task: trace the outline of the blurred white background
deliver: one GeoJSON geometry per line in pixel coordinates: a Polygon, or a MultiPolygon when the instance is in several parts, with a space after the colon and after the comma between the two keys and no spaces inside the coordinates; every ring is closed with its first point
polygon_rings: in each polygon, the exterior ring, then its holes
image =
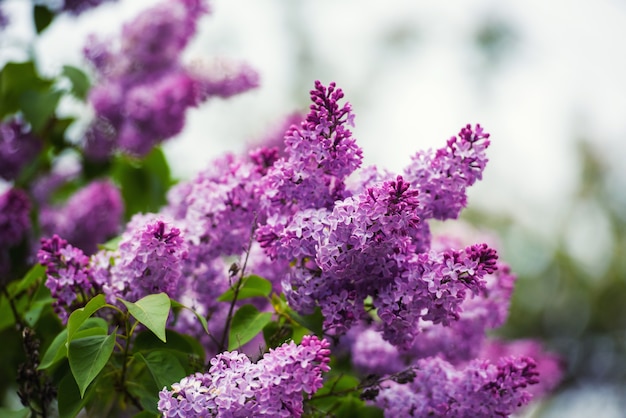
{"type": "MultiPolygon", "coordinates": [[[[295,110],[306,110],[308,94],[314,80],[335,81],[343,88],[357,115],[354,133],[364,150],[365,162],[398,171],[408,163],[411,155],[419,149],[440,147],[466,123],[481,123],[492,136],[489,164],[482,181],[470,191],[470,205],[496,213],[511,213],[517,222],[548,239],[561,219],[580,172],[574,143],[582,138],[592,141],[606,159],[622,168],[621,178],[626,177],[626,165],[620,163],[626,155],[626,0],[509,0],[468,0],[461,2],[398,0],[371,2],[355,0],[313,0],[297,2],[286,0],[213,0],[211,14],[202,20],[199,35],[185,53],[186,58],[223,56],[248,61],[261,75],[261,88],[229,100],[215,100],[189,114],[187,130],[164,146],[177,177],[188,178],[225,150],[240,151],[295,110]]],[[[87,33],[116,34],[122,23],[156,2],[152,0],[120,0],[76,17],[60,16],[33,47],[42,71],[55,74],[65,63],[84,67],[81,52],[87,33]]],[[[603,417],[623,416],[624,407],[614,393],[609,390],[587,394],[600,402],[586,402],[580,392],[555,402],[546,416],[590,417],[592,408],[603,417]]],[[[1,35],[2,61],[20,54],[9,46],[31,42],[32,32],[28,11],[21,11],[28,2],[4,0],[14,22],[24,15],[22,24],[1,35]]],[[[583,244],[581,252],[598,261],[602,258],[606,224],[600,217],[573,235],[583,244]]],[[[68,112],[86,112],[67,103],[68,112]]]]}

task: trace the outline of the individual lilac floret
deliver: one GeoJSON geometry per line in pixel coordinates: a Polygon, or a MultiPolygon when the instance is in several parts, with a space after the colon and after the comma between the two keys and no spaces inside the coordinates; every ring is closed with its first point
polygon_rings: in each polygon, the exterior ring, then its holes
{"type": "Polygon", "coordinates": [[[389,418],[415,416],[420,417],[431,416],[457,418],[484,418],[509,416],[531,400],[531,395],[525,388],[538,382],[535,364],[531,359],[510,357],[501,359],[496,365],[486,361],[474,361],[461,368],[456,368],[438,357],[420,360],[414,370],[415,376],[411,382],[403,384],[390,381],[384,383],[374,404],[384,410],[384,416],[389,418]]]}
{"type": "Polygon", "coordinates": [[[40,222],[43,235],[48,236],[55,234],[62,236],[74,246],[80,248],[89,256],[98,250],[97,244],[101,244],[118,234],[123,214],[123,201],[119,189],[108,181],[95,181],[78,191],[68,200],[64,206],[57,208],[43,207],[40,214],[40,222]]]}
{"type": "Polygon", "coordinates": [[[346,197],[344,179],[361,165],[362,151],[357,145],[348,127],[354,125],[353,116],[350,103],[338,104],[345,94],[333,83],[326,87],[316,80],[315,87],[311,92],[312,105],[306,119],[299,127],[293,126],[285,136],[285,142],[287,157],[276,162],[266,177],[263,184],[264,193],[264,204],[281,212],[291,207],[295,209],[320,208],[331,208],[335,201],[346,197]]]}
{"type": "Polygon", "coordinates": [[[300,417],[303,412],[303,394],[311,395],[322,387],[322,373],[329,371],[330,352],[329,343],[314,336],[305,336],[301,344],[287,343],[265,354],[263,358],[256,363],[252,363],[246,355],[236,352],[227,352],[219,354],[211,360],[211,367],[206,374],[197,373],[187,377],[172,385],[172,390],[163,389],[159,394],[158,408],[164,417],[300,417]]]}
{"type": "Polygon", "coordinates": [[[37,254],[38,262],[46,268],[47,279],[45,284],[50,289],[52,297],[56,299],[53,303],[53,308],[64,324],[68,318],[72,311],[83,306],[89,299],[101,291],[103,283],[91,278],[91,270],[89,266],[89,258],[79,249],[72,246],[55,234],[52,238],[41,240],[41,246],[37,254]]]}
{"type": "Polygon", "coordinates": [[[462,128],[457,137],[453,137],[448,140],[445,148],[438,149],[434,154],[430,151],[426,152],[418,152],[413,158],[413,162],[405,169],[405,177],[421,192],[420,201],[424,207],[422,213],[423,219],[432,218],[441,220],[457,218],[459,213],[467,204],[466,189],[480,179],[487,162],[485,150],[490,145],[489,134],[484,132],[482,127],[477,124],[473,129],[469,123],[466,127],[462,128]]]}
{"type": "Polygon", "coordinates": [[[164,292],[173,298],[177,297],[181,290],[178,286],[178,282],[182,275],[183,260],[187,257],[187,245],[182,236],[180,230],[164,219],[155,215],[144,215],[138,214],[133,217],[122,235],[118,250],[118,257],[111,269],[111,281],[110,288],[105,289],[110,299],[114,296],[118,296],[133,302],[147,295],[164,292]]]}
{"type": "Polygon", "coordinates": [[[28,127],[19,119],[13,119],[4,123],[0,123],[0,177],[9,180],[13,180],[17,178],[22,170],[27,164],[32,163],[42,148],[42,143],[40,139],[36,138],[28,127]]]}
{"type": "Polygon", "coordinates": [[[12,188],[0,195],[0,250],[8,249],[10,247],[20,244],[27,236],[31,228],[30,213],[31,206],[29,198],[23,190],[12,188]]]}

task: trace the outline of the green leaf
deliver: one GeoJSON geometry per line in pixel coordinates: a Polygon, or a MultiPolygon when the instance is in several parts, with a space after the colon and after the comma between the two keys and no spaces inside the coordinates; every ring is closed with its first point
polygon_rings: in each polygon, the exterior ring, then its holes
{"type": "Polygon", "coordinates": [[[116,337],[116,333],[106,336],[98,335],[72,340],[69,345],[68,350],[68,357],[71,370],[79,389],[81,398],[83,397],[86,389],[89,385],[97,376],[107,363],[113,352],[116,337]]]}
{"type": "Polygon", "coordinates": [[[6,418],[26,418],[30,417],[31,412],[29,408],[23,408],[19,410],[11,410],[7,408],[0,408],[0,416],[6,418]]]}
{"type": "MultiPolygon", "coordinates": [[[[40,364],[38,370],[46,369],[55,364],[62,359],[67,357],[67,340],[68,330],[64,328],[53,340],[52,342],[45,352],[40,364]]],[[[76,338],[80,338],[93,335],[105,335],[108,328],[108,326],[105,320],[101,318],[88,318],[81,326],[74,336],[76,338]],[[84,333],[84,331],[88,331],[91,330],[90,333],[84,333]]]]}
{"type": "Polygon", "coordinates": [[[290,308],[288,310],[288,315],[295,321],[299,324],[316,334],[317,336],[321,336],[323,333],[322,324],[323,326],[323,316],[319,307],[317,307],[313,314],[307,315],[301,315],[296,312],[290,308]]]}
{"type": "Polygon", "coordinates": [[[54,13],[47,8],[47,7],[39,5],[35,5],[33,11],[33,18],[37,34],[40,34],[43,30],[47,28],[52,21],[54,17],[54,13]]]}
{"type": "Polygon", "coordinates": [[[185,334],[180,334],[171,330],[166,330],[166,338],[167,342],[164,342],[159,339],[150,331],[145,331],[136,335],[132,348],[133,352],[148,352],[156,350],[167,350],[180,352],[189,357],[195,356],[201,364],[204,362],[206,353],[204,348],[197,339],[185,334]]]}
{"type": "Polygon", "coordinates": [[[159,414],[154,413],[147,411],[143,411],[133,416],[133,418],[158,418],[159,416],[159,414]]]}
{"type": "Polygon", "coordinates": [[[231,351],[243,345],[251,340],[271,321],[272,313],[268,312],[260,312],[252,305],[248,304],[242,306],[234,315],[231,324],[228,346],[228,350],[231,351]]]}
{"type": "Polygon", "coordinates": [[[55,113],[59,101],[62,95],[61,91],[45,91],[41,92],[32,90],[27,90],[20,95],[18,103],[23,113],[25,118],[32,126],[34,132],[42,133],[48,122],[55,113]]]}
{"type": "Polygon", "coordinates": [[[86,100],[87,96],[90,86],[90,82],[88,76],[84,72],[77,68],[69,65],[63,66],[63,70],[62,74],[70,80],[72,84],[72,88],[71,93],[78,98],[82,100],[86,100]]]}
{"type": "Polygon", "coordinates": [[[33,61],[18,63],[7,63],[0,71],[0,119],[9,114],[17,112],[20,108],[19,104],[22,94],[28,91],[42,92],[51,88],[52,84],[51,80],[41,78],[38,74],[35,65],[33,61]]]}
{"type": "Polygon", "coordinates": [[[169,166],[161,149],[156,147],[142,160],[120,155],[115,161],[112,170],[112,176],[120,186],[126,209],[125,215],[128,219],[134,214],[140,212],[155,212],[166,203],[166,192],[172,184],[169,166]]]}
{"type": "Polygon", "coordinates": [[[89,317],[95,312],[99,309],[106,305],[105,297],[101,294],[102,295],[98,295],[89,301],[85,307],[75,310],[70,316],[68,320],[67,326],[68,334],[68,343],[72,340],[74,334],[89,317]]]}
{"type": "Polygon", "coordinates": [[[100,250],[115,251],[118,249],[119,244],[122,239],[122,235],[115,237],[103,244],[98,244],[98,247],[100,250]]]}
{"type": "Polygon", "coordinates": [[[59,382],[58,395],[58,406],[60,418],[72,418],[76,417],[86,404],[90,398],[90,394],[93,392],[91,389],[87,391],[87,396],[81,396],[81,394],[74,378],[70,372],[59,382]]]}
{"type": "MultiPolygon", "coordinates": [[[[243,283],[237,294],[237,300],[256,297],[267,297],[270,295],[272,288],[271,282],[261,277],[255,275],[251,275],[243,278],[243,283]]],[[[234,289],[230,288],[220,296],[219,295],[218,301],[231,301],[234,299],[235,295],[234,289]]]]}
{"type": "Polygon", "coordinates": [[[10,286],[10,293],[12,297],[16,296],[16,295],[25,290],[29,289],[36,281],[45,277],[46,272],[46,268],[40,264],[37,264],[33,266],[19,282],[17,282],[16,286],[10,286]]]}
{"type": "Polygon", "coordinates": [[[266,344],[268,348],[273,348],[277,347],[281,345],[288,340],[292,338],[293,333],[293,329],[290,324],[286,324],[280,325],[277,321],[272,321],[263,328],[263,333],[266,344]]]}
{"type": "Polygon", "coordinates": [[[166,340],[165,328],[171,305],[169,297],[164,292],[159,294],[149,295],[141,299],[134,303],[122,300],[132,316],[154,333],[160,339],[165,342],[166,340]]]}
{"type": "Polygon", "coordinates": [[[133,354],[133,357],[145,363],[155,383],[157,388],[169,387],[173,383],[177,382],[187,375],[186,371],[178,359],[167,350],[158,350],[149,352],[144,356],[140,353],[133,354]]]}
{"type": "Polygon", "coordinates": [[[319,409],[327,412],[334,409],[337,405],[343,401],[344,396],[327,396],[331,391],[340,393],[342,391],[346,391],[357,387],[360,382],[356,377],[349,375],[341,375],[337,376],[330,377],[324,384],[323,387],[318,390],[309,402],[319,409]],[[319,396],[321,398],[315,398],[319,396]]]}
{"type": "Polygon", "coordinates": [[[175,309],[186,309],[192,312],[200,322],[206,334],[210,334],[210,331],[208,330],[208,326],[206,318],[191,308],[188,307],[172,299],[171,300],[172,308],[175,309]]]}

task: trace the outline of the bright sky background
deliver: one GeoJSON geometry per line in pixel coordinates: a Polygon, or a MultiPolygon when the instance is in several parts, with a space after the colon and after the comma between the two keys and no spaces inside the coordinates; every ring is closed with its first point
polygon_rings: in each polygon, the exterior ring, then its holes
{"type": "MultiPolygon", "coordinates": [[[[547,236],[558,226],[579,173],[574,141],[582,137],[592,140],[608,161],[617,165],[626,179],[626,145],[626,0],[508,0],[423,1],[411,0],[366,1],[358,0],[214,0],[211,15],[202,20],[200,34],[185,54],[188,58],[225,56],[246,61],[260,72],[262,86],[257,90],[227,101],[216,100],[190,113],[187,130],[164,146],[177,177],[189,177],[225,150],[241,151],[246,143],[262,136],[290,112],[307,107],[308,92],[315,79],[337,82],[353,105],[357,125],[354,132],[364,150],[366,163],[400,171],[417,149],[440,147],[466,123],[481,123],[492,135],[491,160],[482,182],[471,189],[470,205],[513,214],[521,224],[547,236]],[[474,36],[486,20],[503,23],[512,29],[510,41],[499,65],[489,64],[474,43],[474,36]]],[[[41,70],[53,73],[65,64],[84,65],[80,53],[87,33],[115,34],[121,23],[156,1],[150,0],[119,0],[76,18],[60,17],[35,46],[41,70]]],[[[603,217],[592,212],[587,229],[580,233],[581,251],[597,258],[603,255],[603,217]]],[[[30,36],[27,19],[18,31],[0,40],[0,49],[30,36]]],[[[28,1],[6,0],[14,14],[28,1]]],[[[2,59],[14,58],[6,47],[2,59]]]]}

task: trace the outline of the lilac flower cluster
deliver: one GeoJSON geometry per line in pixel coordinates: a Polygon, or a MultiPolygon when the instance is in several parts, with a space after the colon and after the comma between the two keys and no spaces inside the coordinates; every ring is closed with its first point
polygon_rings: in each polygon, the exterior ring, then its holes
{"type": "Polygon", "coordinates": [[[5,250],[13,246],[20,244],[27,236],[31,228],[30,213],[31,206],[29,198],[24,191],[16,188],[10,188],[0,196],[0,249],[5,250]]]}
{"type": "Polygon", "coordinates": [[[55,207],[43,206],[40,212],[39,222],[44,236],[50,236],[54,234],[61,236],[74,246],[80,248],[89,256],[97,251],[97,244],[103,243],[116,235],[119,231],[123,214],[123,201],[118,188],[108,181],[95,181],[73,194],[67,202],[61,207],[55,207]]]}
{"type": "Polygon", "coordinates": [[[42,142],[33,134],[25,123],[21,119],[15,118],[0,124],[0,161],[3,161],[0,165],[0,177],[9,180],[16,180],[23,168],[29,163],[33,161],[42,148],[42,142]]]}
{"type": "Polygon", "coordinates": [[[110,282],[105,287],[108,299],[113,300],[116,295],[130,301],[135,301],[147,295],[164,292],[173,298],[177,297],[181,290],[178,284],[182,275],[183,261],[187,256],[187,247],[179,229],[155,215],[135,215],[128,224],[126,231],[122,235],[119,246],[114,258],[114,263],[110,270],[110,282]]]}
{"type": "Polygon", "coordinates": [[[256,363],[252,363],[248,357],[235,351],[222,353],[211,360],[211,367],[207,373],[197,373],[187,377],[172,385],[172,390],[163,389],[159,394],[158,408],[165,418],[173,417],[300,417],[303,412],[303,393],[310,395],[316,392],[322,385],[322,373],[329,371],[330,352],[329,343],[314,336],[305,336],[300,345],[290,342],[268,352],[256,363]]]}
{"type": "Polygon", "coordinates": [[[56,234],[50,239],[43,238],[37,256],[38,262],[46,268],[47,275],[46,286],[50,289],[52,297],[54,298],[53,307],[63,323],[66,323],[70,313],[74,310],[83,306],[89,299],[102,291],[103,283],[95,280],[92,276],[88,257],[79,249],[74,247],[56,234]]]}
{"type": "Polygon", "coordinates": [[[198,19],[209,11],[203,0],[175,0],[160,3],[145,11],[134,20],[123,27],[119,48],[111,48],[110,43],[93,39],[86,49],[86,55],[97,71],[99,82],[90,92],[89,100],[95,110],[96,118],[86,135],[85,153],[93,159],[104,159],[117,148],[135,155],[142,156],[148,153],[153,146],[179,133],[183,128],[186,110],[214,96],[226,97],[256,87],[258,83],[258,75],[247,66],[221,65],[217,70],[201,65],[185,67],[181,61],[181,53],[196,32],[198,19]]]}
{"type": "Polygon", "coordinates": [[[410,416],[429,416],[463,418],[484,418],[500,416],[508,416],[531,399],[530,393],[525,388],[538,382],[535,363],[531,359],[523,357],[509,357],[501,359],[496,364],[483,360],[473,361],[460,370],[454,368],[442,359],[434,358],[420,361],[413,370],[415,375],[411,382],[405,384],[388,381],[384,383],[375,402],[384,412],[386,417],[392,418],[410,416]]]}
{"type": "Polygon", "coordinates": [[[11,188],[0,195],[0,275],[5,281],[9,277],[9,273],[13,267],[10,255],[12,248],[27,242],[30,235],[31,227],[30,213],[31,207],[31,203],[25,192],[20,189],[15,188],[11,188]]]}

